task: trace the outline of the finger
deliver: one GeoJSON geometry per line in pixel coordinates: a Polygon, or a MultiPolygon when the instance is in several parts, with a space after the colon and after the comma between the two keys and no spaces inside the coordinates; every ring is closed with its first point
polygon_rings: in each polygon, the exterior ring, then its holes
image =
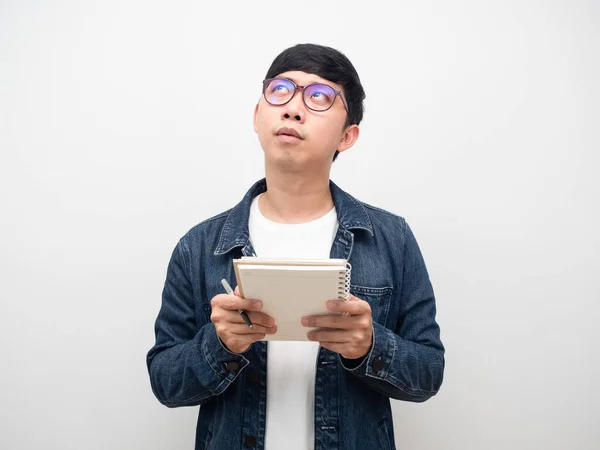
{"type": "MultiPolygon", "coordinates": [[[[253,325],[258,324],[267,327],[271,327],[275,325],[275,321],[274,318],[266,314],[259,312],[254,311],[252,312],[248,312],[248,316],[253,325]]],[[[243,323],[243,318],[242,321],[243,323]]]]}
{"type": "Polygon", "coordinates": [[[353,296],[349,301],[341,300],[332,300],[327,302],[326,306],[328,310],[335,312],[345,313],[349,315],[371,314],[371,309],[369,304],[365,301],[359,299],[353,296]]]}
{"type": "MultiPolygon", "coordinates": [[[[244,326],[248,327],[242,317],[238,310],[226,310],[221,308],[213,310],[211,317],[211,321],[215,323],[227,323],[244,324],[244,326]]],[[[270,327],[274,325],[274,320],[272,317],[260,312],[248,312],[248,317],[253,325],[259,325],[265,327],[270,327]]]]}
{"type": "Polygon", "coordinates": [[[216,306],[224,309],[233,311],[238,310],[254,311],[258,311],[262,309],[262,301],[258,300],[247,299],[233,295],[222,294],[222,295],[217,296],[213,299],[216,304],[212,307],[216,306]]]}
{"type": "MultiPolygon", "coordinates": [[[[259,327],[269,328],[275,326],[275,322],[273,318],[265,314],[260,313],[256,312],[251,312],[247,314],[253,327],[254,328],[259,327]]],[[[237,311],[233,312],[228,311],[231,315],[228,314],[228,321],[232,323],[244,324],[244,326],[248,327],[242,316],[237,311]]]]}
{"type": "Polygon", "coordinates": [[[342,315],[325,315],[321,316],[307,316],[302,318],[302,325],[306,327],[330,328],[335,329],[354,329],[360,326],[361,322],[362,316],[342,315]]]}
{"type": "Polygon", "coordinates": [[[239,344],[250,344],[265,337],[265,333],[249,332],[251,333],[228,333],[228,339],[223,339],[227,341],[235,340],[239,344]]]}
{"type": "Polygon", "coordinates": [[[277,326],[275,325],[268,327],[253,324],[253,328],[249,328],[245,323],[233,323],[228,326],[222,328],[226,328],[226,332],[230,334],[240,336],[244,335],[263,334],[274,334],[277,330],[277,326]]]}
{"type": "Polygon", "coordinates": [[[234,295],[239,296],[237,297],[241,297],[240,293],[239,286],[236,286],[234,290],[234,295]]]}
{"type": "Polygon", "coordinates": [[[347,343],[351,341],[352,337],[352,332],[345,330],[320,329],[316,330],[312,330],[307,333],[308,340],[319,342],[338,343],[347,343]]]}

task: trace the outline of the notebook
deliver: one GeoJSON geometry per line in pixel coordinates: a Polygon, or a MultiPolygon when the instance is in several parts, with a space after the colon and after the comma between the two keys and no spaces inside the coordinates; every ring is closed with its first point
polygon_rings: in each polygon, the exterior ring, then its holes
{"type": "Polygon", "coordinates": [[[336,314],[326,309],[326,301],[337,299],[347,300],[349,295],[351,272],[351,265],[345,259],[280,259],[253,257],[244,257],[233,261],[235,273],[241,297],[263,300],[263,312],[273,317],[278,328],[274,335],[266,335],[263,340],[298,341],[308,341],[306,334],[313,328],[301,326],[301,318],[310,315],[336,314]]]}

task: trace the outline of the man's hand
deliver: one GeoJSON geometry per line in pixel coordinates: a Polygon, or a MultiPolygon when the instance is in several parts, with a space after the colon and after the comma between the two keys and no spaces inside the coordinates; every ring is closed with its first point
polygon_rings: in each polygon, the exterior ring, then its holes
{"type": "Polygon", "coordinates": [[[272,334],[276,332],[277,328],[272,317],[260,312],[263,306],[262,301],[245,299],[239,296],[239,290],[236,286],[235,295],[220,294],[211,299],[212,313],[210,318],[214,325],[218,336],[228,349],[234,353],[241,353],[247,350],[251,344],[264,338],[265,334],[272,334]],[[253,328],[249,328],[245,323],[238,310],[245,310],[253,324],[253,328]]]}
{"type": "Polygon", "coordinates": [[[346,313],[346,315],[309,316],[302,318],[302,325],[306,327],[318,327],[324,329],[318,330],[312,330],[306,334],[310,340],[319,342],[321,346],[339,354],[348,359],[356,359],[365,356],[370,350],[373,340],[372,315],[370,305],[365,301],[351,295],[349,301],[333,300],[327,302],[327,308],[334,312],[346,313]]]}

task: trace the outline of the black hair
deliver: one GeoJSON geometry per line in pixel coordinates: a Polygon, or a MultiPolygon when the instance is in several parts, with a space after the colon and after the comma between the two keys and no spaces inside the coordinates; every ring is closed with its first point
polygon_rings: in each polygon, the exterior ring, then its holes
{"type": "MultiPolygon", "coordinates": [[[[348,111],[345,127],[354,124],[359,125],[363,117],[365,93],[356,70],[348,58],[338,50],[325,46],[313,44],[299,44],[283,51],[275,58],[267,72],[266,79],[275,77],[282,73],[290,71],[300,71],[317,75],[341,86],[347,103],[348,111]]],[[[337,158],[339,152],[336,151],[333,160],[337,158]]]]}

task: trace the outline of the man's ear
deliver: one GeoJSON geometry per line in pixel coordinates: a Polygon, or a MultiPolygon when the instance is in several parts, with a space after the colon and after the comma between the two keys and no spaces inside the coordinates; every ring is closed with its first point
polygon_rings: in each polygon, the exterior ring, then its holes
{"type": "Polygon", "coordinates": [[[253,124],[255,133],[259,132],[258,131],[257,126],[257,120],[258,110],[259,104],[257,103],[254,109],[253,118],[253,124]]]}
{"type": "Polygon", "coordinates": [[[338,146],[336,150],[341,153],[351,148],[359,137],[360,131],[358,125],[354,124],[346,128],[338,146]]]}

